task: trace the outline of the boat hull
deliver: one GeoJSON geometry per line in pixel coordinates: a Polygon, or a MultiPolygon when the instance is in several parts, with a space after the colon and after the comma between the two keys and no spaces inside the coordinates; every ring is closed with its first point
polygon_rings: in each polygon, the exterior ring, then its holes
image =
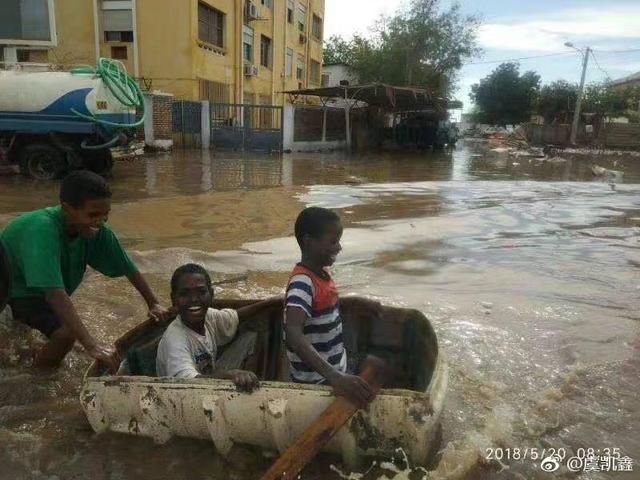
{"type": "MultiPolygon", "coordinates": [[[[148,437],[161,444],[176,436],[212,440],[218,452],[227,455],[235,444],[246,444],[282,453],[334,400],[330,387],[324,386],[294,384],[287,382],[262,382],[259,389],[250,394],[237,391],[231,381],[214,379],[186,379],[126,376],[122,377],[95,376],[95,369],[85,377],[80,397],[81,404],[92,427],[96,432],[110,431],[148,437]]],[[[391,457],[398,448],[402,448],[413,464],[424,465],[438,446],[439,423],[447,388],[447,362],[440,353],[433,365],[429,381],[422,392],[401,388],[383,389],[366,410],[359,411],[324,448],[325,452],[340,453],[348,466],[357,467],[362,456],[391,457]]]]}

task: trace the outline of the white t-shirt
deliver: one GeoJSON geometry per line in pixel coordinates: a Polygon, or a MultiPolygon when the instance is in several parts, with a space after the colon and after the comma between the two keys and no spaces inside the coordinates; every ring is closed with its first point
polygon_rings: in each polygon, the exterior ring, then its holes
{"type": "Polygon", "coordinates": [[[235,336],[239,322],[237,311],[230,309],[216,310],[211,308],[207,312],[204,324],[205,336],[199,334],[185,325],[179,316],[171,323],[164,333],[157,350],[156,366],[157,376],[164,377],[194,378],[199,375],[212,373],[217,353],[217,347],[229,343],[235,336]]]}

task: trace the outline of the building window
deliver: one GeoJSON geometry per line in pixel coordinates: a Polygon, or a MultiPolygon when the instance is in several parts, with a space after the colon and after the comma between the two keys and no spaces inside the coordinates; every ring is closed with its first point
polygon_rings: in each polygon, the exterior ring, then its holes
{"type": "Polygon", "coordinates": [[[305,32],[306,22],[306,8],[304,5],[300,4],[298,6],[298,27],[299,31],[304,32],[305,32]]]}
{"type": "Polygon", "coordinates": [[[253,63],[253,53],[254,31],[250,27],[244,26],[243,29],[243,57],[246,62],[253,63]]]}
{"type": "Polygon", "coordinates": [[[224,32],[225,14],[220,11],[200,2],[198,8],[199,40],[206,42],[224,49],[224,32]]]}
{"type": "Polygon", "coordinates": [[[133,31],[132,9],[112,9],[109,5],[109,9],[105,9],[108,5],[107,3],[103,4],[102,17],[102,28],[104,32],[118,32],[133,31]]]}
{"type": "Polygon", "coordinates": [[[30,51],[28,50],[17,50],[17,61],[21,63],[30,61],[30,51]]]}
{"type": "Polygon", "coordinates": [[[311,60],[310,65],[310,82],[316,84],[316,85],[320,83],[320,63],[314,60],[311,60]]]}
{"type": "Polygon", "coordinates": [[[323,30],[323,22],[321,18],[314,14],[313,16],[312,27],[312,34],[316,39],[321,41],[322,40],[323,30]]]}
{"type": "Polygon", "coordinates": [[[105,42],[126,42],[128,43],[133,42],[133,31],[105,31],[105,42]]]}
{"type": "Polygon", "coordinates": [[[293,73],[293,59],[294,53],[292,49],[288,48],[286,50],[286,64],[285,69],[287,78],[288,77],[292,77],[293,73]]]}
{"type": "Polygon", "coordinates": [[[127,51],[127,47],[125,46],[115,46],[111,47],[111,57],[112,59],[121,60],[127,60],[128,56],[127,51]]]}
{"type": "Polygon", "coordinates": [[[264,6],[265,6],[270,9],[273,9],[273,0],[261,0],[261,4],[264,6]]]}
{"type": "Polygon", "coordinates": [[[289,24],[293,24],[294,22],[294,18],[295,4],[294,0],[288,0],[287,5],[287,20],[289,24]]]}
{"type": "Polygon", "coordinates": [[[298,55],[297,64],[296,74],[296,78],[299,80],[304,80],[305,68],[305,60],[304,56],[300,55],[298,55]]]}
{"type": "Polygon", "coordinates": [[[271,68],[272,47],[272,43],[271,39],[261,34],[261,43],[260,64],[264,67],[271,68]]]}
{"type": "Polygon", "coordinates": [[[32,49],[17,49],[17,61],[21,63],[23,62],[28,63],[28,62],[35,63],[48,63],[48,50],[32,49]]]}
{"type": "Polygon", "coordinates": [[[212,103],[230,103],[230,87],[229,85],[212,81],[200,79],[199,82],[200,100],[207,100],[212,103]]]}

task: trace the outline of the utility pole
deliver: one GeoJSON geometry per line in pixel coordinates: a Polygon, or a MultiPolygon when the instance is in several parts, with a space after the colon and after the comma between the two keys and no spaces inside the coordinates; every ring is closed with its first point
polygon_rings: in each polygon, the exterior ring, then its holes
{"type": "MultiPolygon", "coordinates": [[[[580,113],[584,88],[589,57],[591,51],[590,47],[586,47],[584,53],[583,68],[582,72],[580,85],[576,102],[570,137],[570,144],[575,146],[576,142],[577,132],[579,123],[580,113]]],[[[568,43],[564,45],[574,48],[572,44],[568,43]]]]}

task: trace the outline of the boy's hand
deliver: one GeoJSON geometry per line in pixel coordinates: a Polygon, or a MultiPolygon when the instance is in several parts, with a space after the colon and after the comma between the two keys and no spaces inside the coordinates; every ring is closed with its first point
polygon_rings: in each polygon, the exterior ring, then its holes
{"type": "Polygon", "coordinates": [[[169,321],[174,319],[177,313],[172,309],[165,309],[162,305],[158,304],[153,304],[149,309],[148,315],[150,319],[152,319],[158,322],[164,322],[169,321]]]}
{"type": "Polygon", "coordinates": [[[119,366],[119,360],[118,355],[114,347],[97,344],[86,350],[91,357],[107,366],[108,366],[110,373],[114,373],[118,370],[119,366]]]}
{"type": "Polygon", "coordinates": [[[375,396],[369,384],[358,376],[344,374],[337,372],[329,381],[336,396],[343,396],[353,404],[360,409],[366,408],[368,404],[372,401],[375,396]]]}
{"type": "Polygon", "coordinates": [[[257,377],[253,372],[242,370],[229,370],[227,373],[227,378],[233,381],[233,382],[239,391],[243,391],[249,393],[253,392],[255,389],[259,388],[259,381],[257,377]]]}

